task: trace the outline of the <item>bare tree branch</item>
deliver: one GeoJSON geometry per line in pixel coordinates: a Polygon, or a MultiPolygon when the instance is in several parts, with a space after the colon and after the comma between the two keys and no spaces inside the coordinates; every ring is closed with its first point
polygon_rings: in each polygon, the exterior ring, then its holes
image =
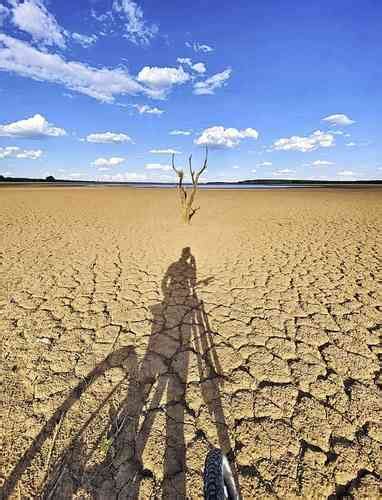
{"type": "Polygon", "coordinates": [[[205,159],[202,167],[197,174],[192,168],[192,155],[190,155],[188,160],[191,179],[192,181],[192,187],[191,191],[187,191],[183,186],[184,170],[178,170],[175,166],[175,154],[172,155],[172,167],[178,177],[178,192],[180,196],[182,215],[184,222],[189,223],[194,215],[201,207],[194,208],[192,207],[195,197],[197,189],[198,182],[200,175],[204,172],[207,167],[208,157],[208,149],[206,146],[206,150],[205,159]]]}
{"type": "Polygon", "coordinates": [[[189,158],[189,165],[190,173],[193,185],[194,183],[195,185],[195,179],[194,175],[195,173],[192,169],[192,155],[190,155],[189,158]]]}
{"type": "Polygon", "coordinates": [[[206,150],[204,163],[203,166],[199,172],[197,173],[196,178],[196,184],[198,181],[200,176],[204,171],[207,167],[208,157],[208,148],[206,145],[206,150]]]}
{"type": "Polygon", "coordinates": [[[172,154],[172,167],[173,169],[176,173],[179,178],[180,185],[181,183],[182,185],[182,179],[183,181],[184,174],[183,170],[177,170],[175,166],[175,156],[176,155],[172,154]]]}
{"type": "Polygon", "coordinates": [[[178,192],[180,196],[181,203],[182,205],[187,202],[186,201],[187,197],[187,193],[182,184],[184,176],[184,174],[183,170],[180,170],[176,169],[175,164],[175,156],[176,155],[172,154],[172,167],[173,169],[176,173],[179,179],[178,188],[178,192]]]}

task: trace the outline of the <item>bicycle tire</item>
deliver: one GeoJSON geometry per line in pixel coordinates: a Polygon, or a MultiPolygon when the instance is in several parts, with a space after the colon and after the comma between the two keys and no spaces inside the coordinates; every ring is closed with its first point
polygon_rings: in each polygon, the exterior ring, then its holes
{"type": "Polygon", "coordinates": [[[227,459],[220,449],[214,448],[208,452],[205,462],[204,472],[203,476],[204,480],[204,496],[205,500],[237,500],[238,497],[231,469],[227,459]]]}

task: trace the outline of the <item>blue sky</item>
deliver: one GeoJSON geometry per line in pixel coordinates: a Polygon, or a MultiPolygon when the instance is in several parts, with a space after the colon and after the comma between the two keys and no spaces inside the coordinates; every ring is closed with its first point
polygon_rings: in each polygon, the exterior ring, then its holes
{"type": "Polygon", "coordinates": [[[381,37],[382,5],[380,1],[323,0],[314,3],[305,0],[229,1],[109,0],[0,0],[0,174],[36,177],[47,176],[77,179],[168,181],[175,178],[170,168],[171,151],[176,151],[176,166],[183,166],[189,153],[194,154],[195,168],[201,163],[205,144],[210,147],[209,167],[203,180],[233,180],[255,178],[382,179],[382,147],[380,142],[382,102],[382,50],[381,37]]]}

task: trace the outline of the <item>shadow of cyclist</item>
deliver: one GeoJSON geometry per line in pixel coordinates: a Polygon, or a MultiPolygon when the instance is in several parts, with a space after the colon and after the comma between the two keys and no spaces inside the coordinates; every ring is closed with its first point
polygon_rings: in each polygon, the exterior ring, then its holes
{"type": "Polygon", "coordinates": [[[145,458],[149,452],[164,470],[160,487],[162,498],[186,498],[186,451],[185,422],[187,381],[191,354],[196,358],[199,381],[202,398],[216,426],[220,448],[229,455],[232,451],[220,393],[220,382],[224,377],[214,345],[214,334],[211,330],[203,302],[199,300],[196,291],[198,287],[209,283],[212,278],[197,282],[196,262],[190,248],[186,247],[182,251],[180,258],[169,266],[161,282],[163,301],[151,307],[152,327],[146,351],[140,364],[134,348],[124,348],[109,355],[86,379],[86,383],[78,386],[41,431],[33,444],[16,467],[7,483],[9,492],[53,432],[58,422],[87,388],[98,377],[114,366],[125,366],[128,383],[127,394],[117,410],[111,411],[108,439],[110,446],[103,461],[92,466],[87,465],[93,452],[86,449],[83,437],[85,430],[97,412],[92,414],[55,463],[44,488],[43,498],[68,499],[80,489],[94,498],[137,498],[142,495],[141,486],[144,479],[153,474],[145,468],[145,458]],[[158,436],[156,449],[149,449],[149,441],[156,432],[158,436]],[[158,429],[157,416],[162,417],[163,427],[158,429]]]}
{"type": "MultiPolygon", "coordinates": [[[[138,498],[141,480],[145,475],[143,455],[149,439],[154,431],[154,421],[158,413],[158,407],[165,413],[164,435],[165,439],[163,465],[162,498],[186,498],[186,450],[185,427],[186,394],[190,355],[196,355],[201,395],[216,426],[220,446],[225,453],[233,453],[225,420],[220,392],[220,385],[223,375],[213,341],[213,336],[203,302],[199,300],[196,291],[197,287],[208,284],[212,278],[197,282],[196,269],[196,262],[190,248],[186,246],[182,251],[179,260],[170,265],[162,280],[163,301],[151,308],[153,325],[148,346],[136,378],[131,378],[130,389],[115,422],[126,422],[125,427],[117,441],[117,447],[114,451],[114,466],[118,469],[115,477],[116,487],[122,498],[138,498]]],[[[161,449],[156,449],[149,452],[160,455],[161,449]]]]}
{"type": "MultiPolygon", "coordinates": [[[[164,301],[151,307],[152,317],[152,329],[146,352],[135,377],[130,378],[128,394],[115,419],[114,427],[123,427],[116,442],[113,463],[117,470],[115,477],[116,488],[124,498],[137,498],[140,484],[145,474],[143,456],[149,438],[153,431],[154,422],[159,409],[165,413],[165,447],[163,461],[163,479],[162,494],[163,498],[185,498],[185,458],[186,454],[184,424],[185,403],[192,325],[198,303],[195,292],[196,280],[196,271],[195,260],[188,246],[182,250],[179,260],[170,265],[162,280],[161,286],[164,301]]],[[[162,450],[152,450],[151,453],[160,454],[162,450]]]]}

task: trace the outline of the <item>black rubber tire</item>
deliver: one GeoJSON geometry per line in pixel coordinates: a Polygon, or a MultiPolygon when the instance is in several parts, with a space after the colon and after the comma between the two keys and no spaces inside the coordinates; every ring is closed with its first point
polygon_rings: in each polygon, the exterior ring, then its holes
{"type": "Polygon", "coordinates": [[[206,458],[205,462],[204,473],[204,496],[205,500],[225,500],[224,491],[224,479],[223,475],[222,466],[223,455],[221,450],[215,448],[209,451],[206,458]]]}
{"type": "Polygon", "coordinates": [[[214,448],[208,452],[205,462],[204,471],[204,496],[205,500],[236,500],[238,497],[231,470],[227,459],[219,448],[214,448]]]}

